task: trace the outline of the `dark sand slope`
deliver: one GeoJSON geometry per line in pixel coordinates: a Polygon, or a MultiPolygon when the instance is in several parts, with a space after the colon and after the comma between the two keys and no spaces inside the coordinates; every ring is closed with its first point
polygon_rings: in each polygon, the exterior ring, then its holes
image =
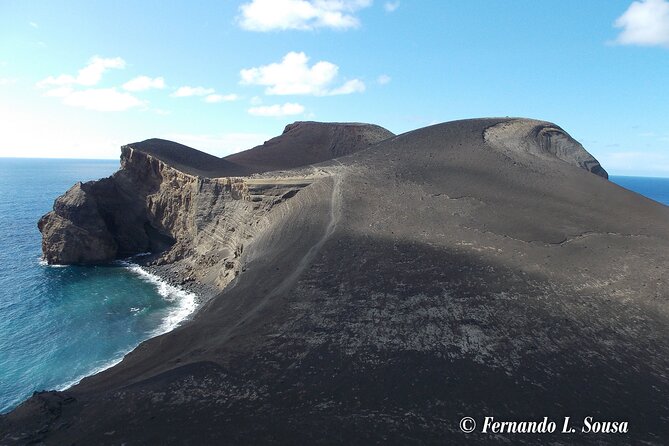
{"type": "Polygon", "coordinates": [[[224,160],[246,167],[254,172],[262,172],[287,169],[318,163],[353,153],[395,135],[385,129],[372,124],[352,123],[339,124],[311,122],[296,122],[285,127],[283,134],[271,139],[263,144],[252,149],[228,156],[224,160]]]}
{"type": "Polygon", "coordinates": [[[255,173],[287,169],[314,164],[356,152],[393,136],[391,132],[379,126],[361,123],[340,123],[296,122],[286,126],[282,134],[254,148],[234,154],[224,158],[219,158],[178,143],[161,139],[152,139],[127,145],[127,147],[146,153],[187,174],[205,177],[218,177],[245,176],[255,173]]]}
{"type": "Polygon", "coordinates": [[[174,142],[156,138],[129,144],[123,148],[136,150],[151,156],[187,174],[205,177],[236,176],[250,174],[249,169],[245,168],[234,163],[187,146],[174,142]]]}
{"type": "MultiPolygon", "coordinates": [[[[669,438],[669,275],[669,209],[606,181],[603,169],[581,147],[552,124],[525,120],[483,119],[447,123],[403,134],[360,152],[311,168],[287,172],[291,178],[308,177],[310,184],[258,217],[257,227],[241,255],[242,270],[234,281],[183,327],[142,344],[119,365],[93,377],[66,392],[38,394],[2,420],[3,444],[39,439],[49,444],[226,444],[388,444],[666,444],[669,438]],[[490,435],[462,433],[457,425],[463,416],[494,416],[499,420],[541,420],[545,415],[559,423],[568,415],[579,429],[584,416],[630,422],[627,435],[490,435]]],[[[275,174],[253,181],[279,182],[275,174]]]]}

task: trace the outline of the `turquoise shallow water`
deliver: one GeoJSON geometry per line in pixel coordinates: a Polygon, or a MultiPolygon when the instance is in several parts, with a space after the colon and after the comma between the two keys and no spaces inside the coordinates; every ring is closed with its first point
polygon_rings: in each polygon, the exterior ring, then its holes
{"type": "MultiPolygon", "coordinates": [[[[173,328],[195,309],[195,296],[173,288],[133,266],[81,267],[49,267],[40,263],[40,235],[35,225],[39,217],[51,209],[54,199],[76,182],[108,176],[118,168],[118,161],[0,159],[0,413],[10,410],[37,390],[66,388],[83,377],[105,368],[118,361],[143,340],[173,328]]],[[[614,177],[610,180],[669,206],[669,178],[614,177]]]]}
{"type": "Polygon", "coordinates": [[[80,267],[50,267],[40,263],[41,239],[36,223],[40,216],[52,208],[54,199],[77,181],[95,179],[110,175],[118,168],[118,161],[0,159],[0,413],[10,410],[37,390],[66,388],[83,377],[117,362],[143,340],[173,328],[195,309],[195,296],[166,285],[135,266],[80,267]]]}

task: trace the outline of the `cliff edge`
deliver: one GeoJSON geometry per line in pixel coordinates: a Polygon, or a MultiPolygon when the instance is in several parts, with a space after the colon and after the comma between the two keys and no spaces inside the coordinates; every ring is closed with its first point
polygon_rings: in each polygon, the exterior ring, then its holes
{"type": "Polygon", "coordinates": [[[219,158],[172,141],[152,139],[123,146],[121,150],[121,169],[109,178],[77,184],[56,200],[53,211],[41,218],[37,225],[43,236],[43,255],[48,264],[97,264],[142,253],[164,253],[153,263],[158,264],[172,263],[188,258],[187,264],[178,269],[189,280],[204,279],[188,272],[218,266],[222,277],[208,277],[207,281],[221,287],[238,272],[238,258],[245,240],[251,237],[253,222],[277,204],[293,195],[310,181],[306,178],[293,182],[286,180],[267,184],[249,179],[249,175],[260,172],[305,166],[359,151],[394,135],[381,127],[365,124],[298,122],[287,126],[283,134],[260,146],[225,158],[219,158]]]}
{"type": "MultiPolygon", "coordinates": [[[[180,172],[151,154],[129,150],[122,172],[136,189],[138,209],[150,209],[152,230],[126,234],[128,246],[172,246],[162,252],[199,281],[216,280],[225,287],[186,323],[171,332],[142,343],[119,364],[63,392],[40,392],[0,420],[0,443],[89,444],[515,444],[665,444],[669,434],[669,275],[669,208],[608,182],[600,165],[558,126],[542,121],[496,118],[454,121],[407,132],[343,156],[313,165],[243,177],[203,178],[180,172]],[[487,415],[498,421],[554,421],[559,427],[567,416],[577,431],[572,434],[485,434],[479,428],[487,415]],[[581,433],[585,417],[597,422],[628,422],[628,433],[581,433]],[[459,427],[463,417],[473,417],[479,427],[466,434],[459,427]]],[[[113,198],[77,185],[58,215],[65,220],[75,211],[95,228],[101,221],[113,228],[100,203],[113,198]]],[[[129,207],[127,229],[142,222],[129,207]]],[[[123,230],[99,243],[119,244],[123,230]]],[[[121,180],[116,187],[129,194],[121,180]]],[[[67,232],[62,242],[72,243],[67,232]]]]}

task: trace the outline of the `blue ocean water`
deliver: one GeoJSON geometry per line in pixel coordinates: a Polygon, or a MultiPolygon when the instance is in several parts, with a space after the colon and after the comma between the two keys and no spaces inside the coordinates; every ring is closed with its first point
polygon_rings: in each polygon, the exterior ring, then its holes
{"type": "Polygon", "coordinates": [[[625,188],[633,191],[666,205],[669,205],[669,178],[645,177],[623,176],[611,176],[609,180],[625,188]]]}
{"type": "Polygon", "coordinates": [[[39,217],[51,209],[55,198],[77,182],[108,176],[118,168],[119,161],[8,159],[0,158],[0,414],[9,411],[37,390],[66,388],[88,375],[112,365],[144,340],[173,328],[196,308],[195,295],[171,287],[133,265],[98,267],[50,267],[41,263],[41,237],[36,225],[39,217]]]}

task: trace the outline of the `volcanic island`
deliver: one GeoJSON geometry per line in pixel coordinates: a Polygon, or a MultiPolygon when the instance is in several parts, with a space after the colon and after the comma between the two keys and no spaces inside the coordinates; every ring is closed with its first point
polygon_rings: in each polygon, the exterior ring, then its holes
{"type": "Polygon", "coordinates": [[[669,208],[611,183],[600,163],[560,127],[549,122],[518,118],[486,118],[447,122],[398,135],[372,124],[299,122],[287,126],[283,134],[249,150],[221,159],[171,141],[152,139],[121,147],[121,168],[109,178],[73,185],[39,222],[45,260],[51,264],[99,265],[143,253],[141,265],[169,282],[197,292],[201,302],[197,313],[173,331],[145,341],[116,365],[64,391],[40,391],[0,420],[0,444],[494,444],[668,444],[669,428],[669,208]],[[557,433],[514,433],[492,431],[490,417],[500,421],[557,422],[557,433]],[[566,416],[576,432],[560,432],[566,416]],[[598,431],[582,432],[581,425],[587,419],[598,431]],[[469,434],[470,418],[478,425],[469,434]]]}

